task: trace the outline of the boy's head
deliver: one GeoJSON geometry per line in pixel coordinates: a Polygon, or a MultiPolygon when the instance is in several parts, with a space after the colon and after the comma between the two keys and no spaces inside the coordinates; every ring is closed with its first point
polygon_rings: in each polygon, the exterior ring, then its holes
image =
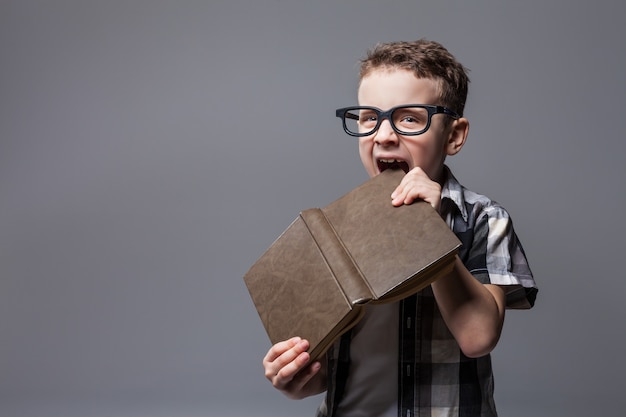
{"type": "Polygon", "coordinates": [[[465,142],[469,127],[467,119],[461,117],[467,93],[468,78],[464,69],[444,47],[434,42],[420,40],[413,42],[395,42],[376,46],[362,62],[358,92],[358,106],[337,110],[337,116],[342,118],[346,132],[359,138],[359,152],[363,165],[370,176],[374,176],[388,168],[400,168],[406,172],[419,167],[434,181],[443,181],[443,167],[446,156],[458,153],[465,142]]]}
{"type": "Polygon", "coordinates": [[[404,69],[410,71],[418,78],[426,78],[435,80],[438,84],[440,99],[439,103],[435,103],[449,108],[462,117],[467,96],[469,80],[466,68],[460,63],[455,58],[445,47],[434,41],[421,39],[416,41],[402,41],[379,44],[369,51],[366,57],[361,62],[359,78],[359,82],[373,71],[378,70],[404,69]]]}

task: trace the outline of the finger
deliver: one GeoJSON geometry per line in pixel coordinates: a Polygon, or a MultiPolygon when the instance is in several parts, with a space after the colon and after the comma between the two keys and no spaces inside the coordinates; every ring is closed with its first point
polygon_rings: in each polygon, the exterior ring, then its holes
{"type": "MultiPolygon", "coordinates": [[[[293,379],[296,373],[306,365],[310,358],[306,351],[309,346],[308,341],[298,339],[297,343],[286,350],[272,361],[264,363],[266,378],[271,381],[274,386],[281,387],[293,379]]],[[[281,346],[276,346],[277,350],[281,350],[281,346]]]]}
{"type": "Polygon", "coordinates": [[[272,346],[268,351],[263,360],[263,364],[273,362],[279,357],[298,343],[302,340],[298,337],[294,337],[285,341],[279,342],[272,346]]]}
{"type": "Polygon", "coordinates": [[[298,391],[302,390],[307,383],[321,370],[321,364],[318,360],[300,371],[293,379],[290,384],[290,389],[298,391]]]}
{"type": "Polygon", "coordinates": [[[429,179],[421,169],[415,168],[406,175],[401,182],[392,195],[392,204],[395,206],[400,206],[404,204],[411,204],[420,199],[428,202],[436,209],[438,209],[441,196],[441,186],[437,183],[429,179]]]}
{"type": "Polygon", "coordinates": [[[406,193],[409,188],[408,181],[405,176],[401,182],[391,194],[392,203],[395,207],[403,204],[406,197],[406,193]]]}
{"type": "Polygon", "coordinates": [[[407,181],[401,183],[392,194],[392,205],[396,206],[400,206],[404,204],[409,204],[413,202],[416,198],[420,198],[421,194],[420,187],[422,187],[418,182],[414,181],[407,181]]]}
{"type": "Polygon", "coordinates": [[[408,194],[413,189],[422,187],[425,182],[430,180],[425,173],[420,167],[415,167],[404,176],[394,191],[391,195],[393,205],[398,206],[404,204],[408,194]]]}
{"type": "Polygon", "coordinates": [[[286,362],[282,367],[278,368],[275,374],[272,378],[272,381],[275,385],[282,386],[292,381],[300,371],[306,367],[310,360],[310,355],[306,352],[302,352],[294,356],[293,360],[286,362]]]}
{"type": "Polygon", "coordinates": [[[418,200],[422,200],[427,202],[437,211],[440,204],[441,196],[441,191],[439,187],[427,185],[421,188],[417,188],[411,189],[407,191],[404,197],[403,204],[411,204],[418,200]]]}

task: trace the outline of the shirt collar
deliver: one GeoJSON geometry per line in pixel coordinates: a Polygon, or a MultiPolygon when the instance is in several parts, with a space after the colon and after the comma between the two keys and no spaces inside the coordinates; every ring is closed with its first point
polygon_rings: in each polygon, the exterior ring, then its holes
{"type": "Polygon", "coordinates": [[[444,167],[446,179],[443,185],[441,195],[442,203],[444,199],[448,199],[452,201],[457,207],[464,220],[464,221],[468,222],[468,218],[463,191],[463,187],[454,176],[449,168],[445,164],[444,167]]]}

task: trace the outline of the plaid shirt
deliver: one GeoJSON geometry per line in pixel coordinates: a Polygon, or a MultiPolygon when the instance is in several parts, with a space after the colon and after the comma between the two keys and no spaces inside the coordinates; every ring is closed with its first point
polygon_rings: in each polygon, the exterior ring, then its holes
{"type": "MultiPolygon", "coordinates": [[[[472,359],[464,356],[442,318],[431,289],[427,288],[395,304],[397,323],[392,344],[383,340],[392,326],[380,320],[364,324],[343,335],[328,352],[328,388],[325,400],[318,410],[317,417],[397,415],[403,417],[422,416],[435,417],[442,416],[491,417],[497,415],[493,397],[493,379],[490,355],[472,359]],[[372,377],[357,381],[349,369],[357,348],[361,355],[369,355],[368,349],[379,343],[385,346],[396,346],[398,367],[392,371],[388,369],[379,370],[385,378],[372,377]],[[377,411],[377,396],[395,397],[386,406],[385,411],[377,411]],[[369,339],[356,338],[355,332],[369,332],[369,339]],[[394,384],[397,380],[397,395],[390,392],[388,383],[394,384]],[[350,387],[360,392],[350,397],[350,387]],[[351,403],[346,404],[346,398],[351,398],[351,403]],[[353,339],[355,344],[362,346],[350,346],[353,339]]],[[[530,308],[534,304],[537,289],[522,247],[515,234],[509,215],[501,206],[485,197],[465,189],[446,167],[447,180],[442,189],[441,213],[443,217],[462,243],[459,256],[467,268],[480,282],[501,285],[505,291],[507,308],[530,308]]],[[[384,363],[373,358],[362,360],[368,368],[384,363]]],[[[359,375],[376,373],[368,371],[359,375]]]]}

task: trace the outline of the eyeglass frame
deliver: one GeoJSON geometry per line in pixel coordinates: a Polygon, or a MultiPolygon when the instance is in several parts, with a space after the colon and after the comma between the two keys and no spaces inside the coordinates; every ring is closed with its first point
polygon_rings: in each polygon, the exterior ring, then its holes
{"type": "Polygon", "coordinates": [[[461,118],[461,115],[444,106],[419,104],[408,104],[404,105],[396,106],[388,110],[384,111],[376,107],[370,106],[353,106],[336,109],[336,117],[341,118],[344,131],[349,135],[355,137],[362,137],[371,135],[377,131],[382,123],[385,119],[389,120],[391,127],[397,134],[407,136],[416,136],[424,133],[430,128],[432,116],[436,114],[444,114],[457,119],[461,118]],[[401,130],[396,127],[391,116],[393,112],[399,109],[417,107],[426,109],[428,114],[426,126],[422,130],[415,132],[406,132],[401,130]],[[351,110],[373,110],[378,117],[377,122],[374,128],[364,133],[351,132],[347,127],[346,122],[346,117],[356,121],[359,118],[347,112],[351,110]]]}

